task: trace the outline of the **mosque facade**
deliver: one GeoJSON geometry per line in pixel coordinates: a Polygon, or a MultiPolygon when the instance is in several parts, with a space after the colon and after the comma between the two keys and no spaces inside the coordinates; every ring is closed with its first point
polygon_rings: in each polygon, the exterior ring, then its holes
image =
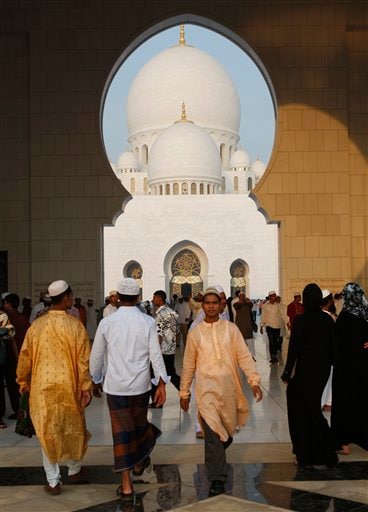
{"type": "Polygon", "coordinates": [[[222,66],[210,55],[186,43],[183,26],[181,26],[179,43],[155,56],[143,66],[133,81],[127,100],[128,149],[121,154],[117,162],[111,165],[117,177],[132,196],[113,226],[104,227],[104,265],[105,293],[114,288],[121,277],[134,277],[139,281],[142,298],[149,299],[155,289],[164,289],[169,294],[192,295],[212,284],[221,284],[228,294],[242,288],[252,298],[263,298],[270,289],[279,289],[278,227],[268,223],[249,195],[262,176],[266,165],[258,158],[252,162],[247,152],[242,148],[239,132],[241,110],[239,96],[234,83],[222,66]]]}

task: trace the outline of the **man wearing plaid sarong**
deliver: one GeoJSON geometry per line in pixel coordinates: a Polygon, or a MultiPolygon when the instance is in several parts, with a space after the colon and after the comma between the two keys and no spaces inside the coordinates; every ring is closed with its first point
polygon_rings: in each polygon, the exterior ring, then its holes
{"type": "Polygon", "coordinates": [[[155,377],[151,380],[157,387],[154,402],[158,407],[166,401],[165,383],[169,380],[162,356],[154,320],[149,316],[141,312],[136,306],[139,296],[139,285],[135,279],[125,278],[118,285],[120,306],[117,311],[101,320],[95,336],[90,359],[90,370],[97,394],[103,385],[103,390],[106,394],[111,420],[114,448],[115,470],[121,473],[121,485],[117,491],[124,501],[134,501],[134,494],[130,474],[131,469],[134,475],[141,475],[150,462],[149,455],[156,443],[156,439],[161,435],[161,431],[146,420],[151,386],[150,371],[151,362],[155,377]]]}

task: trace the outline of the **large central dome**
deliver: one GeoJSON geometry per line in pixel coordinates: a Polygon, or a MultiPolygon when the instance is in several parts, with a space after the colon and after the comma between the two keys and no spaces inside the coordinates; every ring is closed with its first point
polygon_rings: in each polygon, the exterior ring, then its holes
{"type": "Polygon", "coordinates": [[[129,93],[127,103],[127,116],[129,136],[145,131],[166,128],[172,124],[172,120],[176,118],[178,106],[184,101],[188,108],[188,114],[194,123],[206,129],[215,129],[238,133],[240,121],[240,103],[238,94],[234,84],[229,76],[218,62],[205,52],[185,44],[181,44],[160,53],[153,58],[143,67],[134,80],[129,93]]]}

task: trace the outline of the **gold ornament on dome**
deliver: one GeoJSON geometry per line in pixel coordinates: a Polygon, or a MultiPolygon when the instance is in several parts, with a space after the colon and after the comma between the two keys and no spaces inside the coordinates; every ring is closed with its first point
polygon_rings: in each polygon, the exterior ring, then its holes
{"type": "Polygon", "coordinates": [[[181,116],[180,120],[175,121],[174,125],[175,124],[180,123],[189,123],[193,124],[193,122],[187,119],[186,110],[186,106],[183,100],[181,107],[181,116]]]}
{"type": "Polygon", "coordinates": [[[180,27],[180,33],[179,42],[179,46],[185,46],[186,44],[185,35],[185,31],[184,24],[181,24],[180,27]]]}

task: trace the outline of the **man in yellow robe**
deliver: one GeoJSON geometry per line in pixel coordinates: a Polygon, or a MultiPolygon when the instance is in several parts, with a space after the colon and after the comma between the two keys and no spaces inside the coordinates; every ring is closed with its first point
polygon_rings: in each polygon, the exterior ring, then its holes
{"type": "Polygon", "coordinates": [[[60,280],[50,284],[48,291],[53,303],[51,309],[34,321],[28,330],[19,357],[17,372],[17,379],[21,393],[29,393],[30,413],[36,433],[42,447],[43,462],[48,484],[44,488],[48,494],[55,495],[61,493],[61,481],[58,461],[66,461],[68,468],[68,478],[70,483],[77,483],[83,479],[84,472],[81,465],[81,460],[85,454],[90,433],[86,430],[84,410],[91,400],[92,383],[89,374],[89,365],[90,343],[86,330],[80,321],[65,312],[73,303],[72,290],[65,281],[60,280]]]}
{"type": "Polygon", "coordinates": [[[198,409],[199,419],[202,425],[205,439],[205,462],[208,480],[211,481],[210,496],[214,496],[224,492],[224,487],[227,477],[226,448],[231,444],[236,426],[243,426],[249,414],[248,403],[243,393],[238,371],[240,367],[247,376],[255,398],[258,403],[262,398],[262,392],[259,385],[260,378],[252,357],[237,326],[229,321],[219,319],[221,297],[215,288],[208,288],[204,294],[203,307],[205,314],[204,320],[189,332],[184,357],[180,391],[180,404],[183,411],[188,411],[190,398],[190,387],[195,373],[195,393],[198,409]]]}

